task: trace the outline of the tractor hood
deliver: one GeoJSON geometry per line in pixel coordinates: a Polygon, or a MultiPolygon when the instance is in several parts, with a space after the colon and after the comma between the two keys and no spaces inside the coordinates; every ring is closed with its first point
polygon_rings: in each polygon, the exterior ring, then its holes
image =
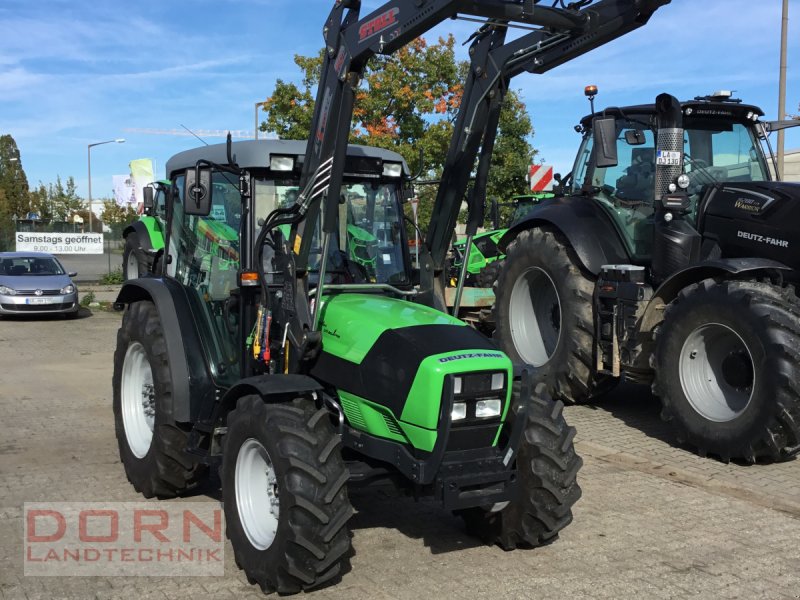
{"type": "Polygon", "coordinates": [[[704,207],[701,228],[705,236],[713,239],[719,244],[723,258],[744,258],[757,257],[775,260],[795,269],[800,269],[800,184],[783,182],[731,182],[717,184],[708,191],[703,203],[704,207]]]}
{"type": "Polygon", "coordinates": [[[492,395],[503,399],[503,416],[507,409],[513,363],[491,341],[459,320],[423,305],[373,294],[348,294],[325,297],[321,313],[323,352],[310,374],[336,387],[349,421],[354,426],[376,434],[407,442],[423,450],[432,449],[439,418],[446,375],[501,373],[505,375],[503,388],[492,395]],[[380,428],[370,421],[371,416],[379,421],[380,428]]]}

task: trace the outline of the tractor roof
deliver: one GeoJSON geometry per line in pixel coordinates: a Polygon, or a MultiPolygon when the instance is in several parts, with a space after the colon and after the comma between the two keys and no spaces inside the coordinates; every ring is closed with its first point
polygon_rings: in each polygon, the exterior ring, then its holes
{"type": "MultiPolygon", "coordinates": [[[[239,166],[246,169],[259,167],[264,168],[269,168],[271,155],[291,155],[303,157],[306,147],[306,141],[266,139],[232,142],[232,153],[239,166]]],[[[174,172],[194,167],[198,160],[207,160],[214,163],[227,164],[227,155],[226,142],[192,149],[176,154],[167,161],[166,172],[168,177],[174,172]]],[[[372,158],[377,158],[390,162],[402,162],[405,174],[409,174],[409,169],[401,155],[393,151],[377,148],[351,144],[348,148],[348,156],[372,158]]]]}
{"type": "MultiPolygon", "coordinates": [[[[711,101],[703,99],[696,99],[681,102],[681,106],[686,117],[695,118],[718,118],[743,122],[748,121],[748,114],[761,117],[765,114],[759,107],[741,103],[737,101],[711,101]],[[691,109],[691,113],[687,113],[687,109],[691,109]]],[[[621,107],[608,107],[603,111],[594,115],[586,115],[581,120],[581,125],[586,129],[590,128],[593,116],[600,116],[651,115],[655,114],[655,104],[644,104],[621,107]]]]}

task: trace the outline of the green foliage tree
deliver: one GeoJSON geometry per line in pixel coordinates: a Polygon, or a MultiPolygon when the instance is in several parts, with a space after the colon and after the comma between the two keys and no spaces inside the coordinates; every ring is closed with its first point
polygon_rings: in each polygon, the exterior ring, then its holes
{"type": "Polygon", "coordinates": [[[10,134],[0,136],[0,249],[11,249],[15,225],[14,217],[23,217],[30,211],[30,203],[28,181],[23,168],[19,150],[15,141],[10,134]]]}
{"type": "Polygon", "coordinates": [[[31,211],[37,213],[43,222],[47,222],[51,221],[53,217],[52,210],[47,188],[41,181],[35,189],[31,189],[29,193],[31,211]]]}
{"type": "MultiPolygon", "coordinates": [[[[394,150],[402,154],[413,170],[417,167],[420,149],[424,155],[423,171],[426,178],[435,180],[441,173],[463,92],[462,84],[468,71],[468,63],[455,61],[453,36],[429,45],[422,37],[388,57],[375,57],[369,63],[361,87],[357,93],[350,141],[394,150]]],[[[524,105],[515,92],[511,91],[506,95],[486,194],[504,198],[526,191],[525,173],[536,153],[530,142],[533,131],[532,123],[524,105]]],[[[314,94],[319,81],[323,54],[313,57],[295,56],[295,62],[302,72],[301,85],[278,80],[272,93],[263,106],[268,116],[259,129],[277,134],[282,139],[308,139],[314,104],[314,94]]],[[[419,186],[419,224],[428,224],[436,191],[435,186],[419,186]]]]}
{"type": "Polygon", "coordinates": [[[74,214],[79,212],[83,207],[83,199],[78,196],[76,192],[76,185],[73,177],[69,176],[66,181],[66,185],[63,184],[59,174],[55,184],[50,184],[48,188],[48,199],[53,220],[60,221],[69,221],[74,214]]]}
{"type": "Polygon", "coordinates": [[[113,235],[121,238],[121,231],[128,225],[138,219],[138,215],[135,208],[130,203],[123,206],[119,205],[113,200],[103,198],[102,203],[103,209],[101,213],[101,218],[102,222],[110,227],[113,235]]]}

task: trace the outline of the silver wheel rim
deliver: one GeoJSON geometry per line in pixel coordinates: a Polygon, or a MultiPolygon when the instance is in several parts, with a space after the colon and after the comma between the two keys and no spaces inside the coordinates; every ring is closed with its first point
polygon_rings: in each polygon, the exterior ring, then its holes
{"type": "Polygon", "coordinates": [[[679,361],[679,375],[684,394],[696,412],[706,419],[715,422],[729,422],[740,416],[747,408],[752,398],[756,377],[752,355],[743,338],[728,326],[716,323],[709,323],[696,328],[687,338],[681,350],[679,361]]]}
{"type": "Polygon", "coordinates": [[[126,263],[126,279],[134,279],[138,278],[139,273],[138,268],[138,261],[136,257],[134,252],[130,251],[126,263]]]}
{"type": "Polygon", "coordinates": [[[260,550],[265,550],[271,546],[276,536],[279,518],[279,497],[277,477],[268,453],[262,444],[254,438],[248,438],[240,448],[236,459],[235,476],[235,494],[239,518],[247,538],[254,547],[260,550]]]}
{"type": "Polygon", "coordinates": [[[121,405],[124,428],[128,445],[135,456],[140,459],[146,455],[150,447],[153,435],[155,415],[155,392],[153,382],[152,370],[144,348],[140,342],[132,342],[127,349],[123,364],[121,382],[121,405]]]}
{"type": "Polygon", "coordinates": [[[548,362],[557,348],[560,337],[562,321],[562,313],[560,299],[552,278],[543,270],[537,267],[533,267],[524,272],[515,282],[510,298],[509,319],[514,347],[522,359],[535,367],[540,367],[548,362]]]}

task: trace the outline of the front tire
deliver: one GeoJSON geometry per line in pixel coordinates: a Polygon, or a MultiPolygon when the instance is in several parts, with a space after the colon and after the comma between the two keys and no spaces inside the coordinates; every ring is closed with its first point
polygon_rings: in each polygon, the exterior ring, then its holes
{"type": "Polygon", "coordinates": [[[126,281],[143,277],[149,272],[149,265],[139,244],[138,235],[134,233],[130,233],[125,239],[125,245],[123,253],[123,276],[126,281]]]}
{"type": "Polygon", "coordinates": [[[583,271],[578,258],[569,242],[555,229],[541,227],[521,232],[508,248],[505,260],[494,288],[495,298],[493,317],[495,324],[494,338],[513,361],[535,366],[534,383],[544,382],[554,397],[569,403],[585,401],[608,391],[616,385],[617,379],[596,373],[594,369],[594,341],[593,296],[595,281],[583,271]]]}
{"type": "Polygon", "coordinates": [[[291,594],[317,587],[340,577],[349,560],[350,534],[346,524],[353,513],[345,487],[349,477],[339,449],[340,441],[329,422],[329,413],[324,409],[317,410],[310,401],[298,399],[292,405],[266,404],[260,397],[252,395],[240,398],[235,409],[228,416],[221,473],[227,534],[233,546],[237,565],[245,571],[249,581],[258,583],[264,591],[291,594]]]}
{"type": "MultiPolygon", "coordinates": [[[[500,511],[493,512],[488,508],[467,509],[463,514],[468,532],[478,537],[488,544],[497,544],[505,550],[512,550],[519,546],[536,547],[552,542],[573,519],[572,508],[582,495],[576,476],[583,463],[575,451],[573,443],[575,428],[567,425],[563,415],[563,402],[551,400],[541,383],[529,404],[524,434],[517,457],[518,481],[518,496],[500,511]]],[[[519,383],[515,383],[512,409],[515,415],[519,405],[519,383]]]]}
{"type": "Polygon", "coordinates": [[[153,302],[141,301],[130,304],[124,314],[117,338],[117,346],[114,356],[113,391],[113,407],[119,452],[127,477],[136,490],[148,498],[155,496],[163,498],[174,497],[196,486],[203,478],[205,471],[187,452],[188,430],[173,419],[171,378],[165,340],[157,310],[153,302]]]}
{"type": "Polygon", "coordinates": [[[664,321],[658,330],[654,360],[656,376],[652,391],[662,399],[663,407],[662,418],[673,423],[679,440],[696,447],[701,455],[711,453],[726,461],[735,457],[754,463],[757,459],[784,460],[800,452],[800,304],[790,290],[759,282],[706,280],[685,289],[667,309],[664,321]]]}

